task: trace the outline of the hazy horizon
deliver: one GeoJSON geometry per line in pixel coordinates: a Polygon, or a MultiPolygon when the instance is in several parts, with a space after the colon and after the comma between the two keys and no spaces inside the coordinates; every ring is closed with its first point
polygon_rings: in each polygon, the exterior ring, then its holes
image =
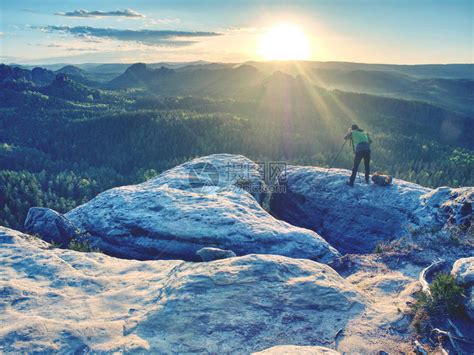
{"type": "Polygon", "coordinates": [[[459,62],[437,63],[402,63],[380,62],[367,62],[345,61],[330,60],[326,61],[313,60],[301,61],[295,61],[291,60],[287,61],[280,61],[276,60],[272,61],[256,60],[251,60],[239,62],[213,61],[209,61],[197,59],[198,60],[186,61],[148,61],[126,62],[100,62],[102,61],[94,62],[92,61],[88,62],[70,62],[66,61],[58,62],[53,61],[51,62],[27,62],[23,63],[9,62],[3,62],[3,64],[10,65],[33,66],[38,66],[45,65],[49,66],[62,65],[92,65],[111,64],[132,65],[138,63],[151,64],[196,64],[200,63],[207,64],[230,64],[241,65],[254,62],[259,63],[278,63],[299,62],[322,63],[338,63],[377,65],[406,66],[419,66],[442,65],[474,65],[474,62],[459,62]]]}

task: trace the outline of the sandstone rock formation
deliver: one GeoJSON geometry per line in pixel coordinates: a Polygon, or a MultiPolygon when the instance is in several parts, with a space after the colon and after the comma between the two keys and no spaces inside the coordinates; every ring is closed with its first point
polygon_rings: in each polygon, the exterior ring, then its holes
{"type": "Polygon", "coordinates": [[[293,226],[283,221],[275,219],[259,205],[264,195],[264,183],[260,177],[258,165],[243,156],[219,154],[193,160],[169,170],[155,178],[139,185],[125,186],[105,191],[87,203],[74,209],[65,215],[70,220],[80,229],[90,234],[98,248],[108,254],[125,258],[144,259],[167,259],[200,260],[195,252],[204,247],[213,247],[232,250],[239,256],[253,253],[266,254],[275,254],[299,258],[305,258],[326,262],[333,260],[339,253],[313,231],[293,226]],[[248,190],[238,187],[244,185],[248,190]]]}
{"type": "Polygon", "coordinates": [[[25,225],[25,230],[29,233],[39,235],[44,240],[51,243],[52,242],[63,246],[67,246],[71,240],[77,236],[77,232],[75,227],[69,219],[55,211],[48,208],[34,207],[29,209],[24,225],[25,225]]]}
{"type": "MultiPolygon", "coordinates": [[[[352,190],[344,184],[349,171],[289,166],[286,178],[270,199],[271,214],[263,209],[266,190],[257,165],[243,156],[220,154],[192,160],[141,184],[111,189],[64,215],[42,208],[31,208],[25,226],[46,240],[67,245],[71,238],[84,238],[107,254],[78,252],[55,248],[38,238],[0,227],[0,352],[57,352],[248,353],[313,353],[318,354],[344,352],[369,353],[412,350],[408,304],[415,302],[413,296],[419,287],[418,276],[422,268],[441,254],[450,262],[469,254],[470,240],[463,240],[437,252],[424,247],[377,254],[350,254],[342,258],[318,233],[345,252],[371,253],[377,244],[421,231],[422,240],[432,244],[444,233],[446,243],[450,240],[449,228],[457,226],[457,231],[465,231],[472,223],[473,188],[441,188],[434,190],[398,180],[388,187],[358,185],[352,190]],[[330,262],[345,278],[325,263],[330,262]]],[[[468,309],[473,320],[473,257],[457,260],[452,273],[469,291],[468,309]]]]}
{"type": "Polygon", "coordinates": [[[327,265],[311,261],[272,255],[250,255],[204,263],[190,263],[182,261],[149,261],[121,260],[98,253],[81,253],[52,247],[39,239],[0,226],[0,353],[53,352],[71,353],[88,352],[131,352],[174,353],[206,352],[213,353],[252,353],[280,344],[320,345],[332,343],[336,334],[353,318],[361,314],[366,306],[364,296],[327,265]]]}
{"type": "Polygon", "coordinates": [[[392,185],[383,187],[374,185],[358,184],[353,188],[349,188],[345,183],[348,179],[350,172],[346,170],[336,169],[329,170],[315,167],[288,167],[285,176],[281,176],[280,184],[286,189],[286,193],[273,194],[270,203],[271,211],[278,217],[292,224],[315,231],[340,251],[346,253],[361,253],[372,252],[378,243],[390,241],[421,229],[425,230],[440,229],[448,225],[461,225],[468,226],[472,221],[472,205],[474,197],[474,188],[441,188],[434,190],[400,180],[394,179],[392,185]]]}
{"type": "Polygon", "coordinates": [[[451,274],[456,278],[456,282],[465,287],[467,291],[466,296],[466,302],[465,304],[467,313],[472,320],[474,320],[474,257],[467,258],[462,258],[456,261],[453,266],[451,274]]]}
{"type": "Polygon", "coordinates": [[[284,345],[277,346],[258,352],[252,354],[254,355],[296,355],[294,354],[303,355],[337,355],[341,353],[332,349],[324,347],[318,346],[302,346],[284,345]]]}

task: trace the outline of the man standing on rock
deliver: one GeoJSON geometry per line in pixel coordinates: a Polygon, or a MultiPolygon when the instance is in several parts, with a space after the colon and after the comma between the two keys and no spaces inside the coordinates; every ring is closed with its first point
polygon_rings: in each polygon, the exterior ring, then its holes
{"type": "Polygon", "coordinates": [[[367,184],[370,183],[369,177],[370,171],[370,153],[371,155],[370,145],[372,142],[368,134],[361,129],[354,123],[343,139],[351,140],[352,147],[354,152],[354,163],[350,180],[346,183],[353,188],[356,175],[358,171],[361,160],[364,159],[365,173],[365,181],[367,184]]]}

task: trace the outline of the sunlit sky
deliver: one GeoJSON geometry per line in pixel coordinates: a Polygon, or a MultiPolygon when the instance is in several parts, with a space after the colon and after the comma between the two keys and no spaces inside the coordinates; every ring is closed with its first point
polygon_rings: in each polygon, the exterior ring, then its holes
{"type": "Polygon", "coordinates": [[[474,0],[392,0],[364,1],[360,0],[266,1],[128,1],[0,0],[0,62],[12,63],[56,63],[193,61],[198,60],[229,62],[240,62],[251,60],[299,59],[325,61],[345,61],[375,63],[474,63],[474,0]]]}

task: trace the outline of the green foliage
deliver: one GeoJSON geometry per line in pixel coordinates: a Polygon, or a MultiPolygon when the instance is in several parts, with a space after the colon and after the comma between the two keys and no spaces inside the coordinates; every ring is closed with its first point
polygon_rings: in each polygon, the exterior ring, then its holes
{"type": "Polygon", "coordinates": [[[316,165],[350,168],[352,164],[352,150],[344,150],[336,162],[331,162],[342,141],[343,134],[354,121],[369,131],[373,140],[372,169],[388,172],[395,177],[434,187],[445,185],[474,185],[472,170],[473,144],[470,135],[473,121],[462,119],[442,109],[420,102],[392,99],[374,96],[316,89],[314,93],[296,86],[289,92],[282,89],[285,85],[260,87],[227,97],[216,94],[211,97],[187,96],[162,97],[145,90],[132,90],[116,92],[93,89],[70,80],[41,90],[34,86],[19,83],[0,89],[0,224],[21,230],[29,207],[36,206],[48,207],[63,213],[87,201],[99,193],[114,186],[142,182],[163,171],[195,157],[215,153],[243,154],[254,160],[285,161],[291,164],[316,165]],[[445,142],[440,134],[446,121],[461,133],[455,139],[445,142]],[[317,96],[325,103],[324,108],[313,101],[317,96]]]}
{"type": "Polygon", "coordinates": [[[157,176],[158,174],[158,172],[154,169],[139,169],[136,174],[135,179],[135,181],[140,182],[149,180],[157,176]]]}
{"type": "Polygon", "coordinates": [[[455,279],[452,275],[444,273],[439,273],[430,285],[430,289],[431,295],[420,293],[412,307],[413,318],[412,325],[418,333],[423,333],[427,328],[427,323],[433,318],[444,319],[447,315],[460,314],[463,312],[463,294],[464,290],[462,286],[457,285],[455,279]]]}
{"type": "Polygon", "coordinates": [[[430,287],[432,298],[430,306],[434,311],[446,312],[450,314],[462,311],[462,306],[463,288],[456,284],[455,278],[452,275],[440,273],[434,280],[430,287]]]}
{"type": "Polygon", "coordinates": [[[59,243],[57,243],[53,241],[52,241],[48,244],[50,244],[50,248],[53,249],[62,247],[61,246],[61,244],[59,243]]]}
{"type": "Polygon", "coordinates": [[[378,254],[379,254],[383,253],[384,249],[380,243],[378,244],[377,244],[373,252],[373,253],[378,254]]]}
{"type": "Polygon", "coordinates": [[[394,252],[405,252],[409,251],[412,246],[408,244],[406,244],[406,237],[402,237],[397,239],[390,242],[382,242],[378,243],[374,249],[373,253],[376,254],[380,254],[394,252]]]}
{"type": "Polygon", "coordinates": [[[449,159],[452,162],[456,165],[462,167],[469,167],[473,169],[474,169],[474,154],[473,152],[466,149],[459,148],[455,148],[457,149],[454,149],[449,159]]]}
{"type": "Polygon", "coordinates": [[[22,230],[24,220],[29,208],[35,206],[48,207],[62,213],[66,212],[78,205],[84,203],[106,188],[110,188],[123,182],[123,177],[106,169],[89,168],[78,175],[72,171],[42,171],[34,173],[23,170],[18,171],[6,170],[0,170],[0,225],[22,230]]]}
{"type": "Polygon", "coordinates": [[[69,79],[65,76],[59,75],[50,85],[42,87],[40,90],[44,95],[57,97],[73,101],[92,101],[100,97],[99,91],[90,88],[86,86],[74,81],[69,79]]]}
{"type": "Polygon", "coordinates": [[[415,312],[413,319],[411,324],[415,330],[417,334],[424,334],[428,332],[430,330],[428,326],[430,319],[429,315],[428,314],[424,308],[420,308],[419,310],[415,312]]]}
{"type": "Polygon", "coordinates": [[[87,240],[82,240],[72,239],[68,245],[68,249],[69,249],[80,252],[100,252],[100,250],[96,248],[93,248],[87,240]]]}

